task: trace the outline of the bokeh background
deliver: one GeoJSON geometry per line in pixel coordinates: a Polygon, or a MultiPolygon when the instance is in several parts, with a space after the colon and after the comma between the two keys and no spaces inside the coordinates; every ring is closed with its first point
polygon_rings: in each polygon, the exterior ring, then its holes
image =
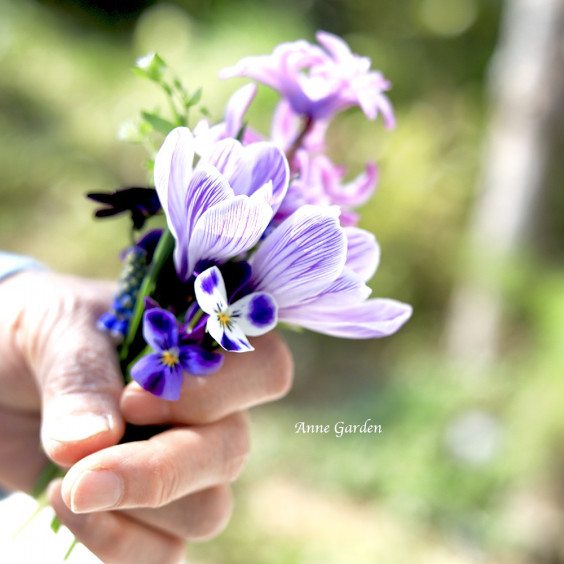
{"type": "MultiPolygon", "coordinates": [[[[1,0],[0,9],[0,248],[33,255],[55,269],[88,276],[116,278],[119,250],[128,243],[125,221],[95,222],[84,194],[148,182],[144,148],[117,140],[116,130],[141,110],[166,106],[158,89],[129,70],[138,56],[157,50],[191,89],[203,86],[203,102],[217,120],[228,97],[244,80],[218,81],[217,72],[245,55],[269,53],[278,42],[313,37],[317,28],[337,33],[392,81],[398,128],[390,132],[353,109],[338,117],[329,132],[331,156],[356,175],[370,157],[380,162],[381,180],[377,197],[362,210],[362,226],[376,233],[383,250],[382,264],[371,283],[375,294],[413,303],[415,315],[397,335],[380,341],[347,342],[306,333],[285,333],[296,359],[296,381],[291,394],[281,402],[253,410],[253,449],[246,472],[235,486],[236,504],[232,522],[219,539],[189,548],[190,561],[196,564],[551,563],[564,563],[564,199],[562,83],[564,3],[559,0],[293,0],[64,1],[1,0]],[[382,435],[295,435],[294,424],[362,423],[367,419],[382,426],[382,435]]],[[[266,133],[276,95],[263,86],[249,114],[251,124],[266,133]]]]}

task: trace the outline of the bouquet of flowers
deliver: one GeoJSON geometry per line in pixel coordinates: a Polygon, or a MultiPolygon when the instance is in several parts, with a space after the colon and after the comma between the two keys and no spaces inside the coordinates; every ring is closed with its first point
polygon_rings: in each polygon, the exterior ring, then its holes
{"type": "MultiPolygon", "coordinates": [[[[161,86],[170,104],[170,115],[143,111],[139,121],[124,128],[124,137],[145,143],[151,151],[149,163],[154,175],[154,187],[131,187],[108,193],[93,193],[88,196],[104,206],[95,213],[99,218],[129,213],[132,223],[132,244],[122,253],[123,267],[112,308],[99,319],[98,326],[115,338],[125,382],[133,379],[146,390],[165,400],[178,400],[184,378],[209,375],[220,368],[225,353],[247,353],[254,350],[249,338],[261,335],[281,324],[345,338],[377,338],[395,333],[411,316],[411,306],[391,299],[371,298],[367,283],[378,267],[380,252],[374,234],[358,227],[357,208],[369,200],[378,181],[378,167],[369,161],[360,176],[346,181],[346,168],[332,162],[325,152],[325,139],[332,117],[346,109],[357,105],[371,121],[381,115],[387,128],[394,127],[394,114],[386,93],[391,85],[379,71],[370,70],[370,60],[352,53],[346,43],[330,33],[317,33],[318,46],[302,40],[278,45],[270,55],[247,57],[221,72],[221,78],[248,77],[277,90],[281,98],[273,114],[270,136],[265,136],[247,125],[244,116],[258,89],[254,83],[243,86],[228,100],[222,121],[211,124],[203,107],[203,118],[190,129],[189,115],[200,103],[201,91],[190,93],[156,53],[138,60],[135,72],[161,86]]],[[[43,490],[50,473],[46,473],[37,488],[43,490]]]]}
{"type": "Polygon", "coordinates": [[[385,93],[391,86],[381,73],[370,70],[370,59],[353,54],[345,42],[331,33],[317,33],[318,46],[301,40],[277,46],[270,55],[247,57],[221,72],[221,78],[240,76],[252,78],[277,90],[281,98],[274,112],[270,140],[245,124],[244,116],[257,91],[253,82],[236,91],[227,103],[223,121],[212,125],[204,118],[190,131],[187,112],[200,101],[200,90],[191,96],[177,78],[167,79],[170,70],[159,56],[153,53],[137,61],[137,72],[159,84],[168,96],[173,110],[173,120],[144,111],[136,134],[143,139],[153,131],[167,133],[153,163],[155,188],[130,188],[110,194],[89,194],[92,198],[107,205],[96,213],[99,218],[130,210],[136,242],[123,253],[124,267],[113,307],[98,323],[118,340],[123,373],[160,398],[178,400],[184,377],[208,375],[221,367],[223,351],[242,353],[254,350],[248,339],[268,332],[281,323],[344,338],[372,338],[390,335],[399,329],[411,315],[411,306],[389,299],[368,299],[371,291],[366,284],[378,267],[380,250],[373,234],[356,226],[358,215],[354,210],[372,197],[379,172],[372,161],[358,178],[345,182],[346,168],[333,163],[324,152],[326,132],[333,116],[347,108],[358,105],[370,120],[381,114],[387,127],[394,127],[394,113],[385,93]],[[165,229],[146,230],[147,223],[162,210],[167,220],[165,229]]]}

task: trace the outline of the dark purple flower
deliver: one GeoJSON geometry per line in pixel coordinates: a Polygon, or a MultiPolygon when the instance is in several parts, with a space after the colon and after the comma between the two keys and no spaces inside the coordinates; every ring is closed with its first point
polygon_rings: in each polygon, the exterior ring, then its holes
{"type": "Polygon", "coordinates": [[[178,324],[174,315],[165,310],[155,308],[145,312],[143,320],[143,335],[146,341],[155,352],[147,354],[139,359],[131,369],[130,376],[146,390],[161,398],[168,400],[178,400],[179,398],[185,372],[196,375],[206,375],[214,372],[219,369],[223,360],[222,355],[208,351],[195,344],[182,344],[179,333],[178,324]]]}
{"type": "Polygon", "coordinates": [[[106,207],[98,209],[95,213],[95,216],[100,218],[113,216],[123,213],[130,212],[133,224],[136,229],[142,229],[147,219],[160,211],[161,207],[156,191],[151,188],[135,187],[131,187],[107,193],[90,193],[86,196],[95,201],[106,205],[106,207]]]}

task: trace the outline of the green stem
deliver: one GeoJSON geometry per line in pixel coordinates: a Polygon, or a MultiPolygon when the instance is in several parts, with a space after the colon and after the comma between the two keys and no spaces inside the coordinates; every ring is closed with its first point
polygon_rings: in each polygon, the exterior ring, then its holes
{"type": "Polygon", "coordinates": [[[134,340],[141,322],[144,310],[144,301],[146,296],[150,296],[154,292],[159,274],[166,261],[170,256],[174,248],[175,240],[170,232],[167,228],[163,233],[155,250],[151,264],[142,284],[137,297],[132,317],[129,324],[127,335],[120,349],[120,361],[123,362],[127,360],[130,347],[134,340]]]}

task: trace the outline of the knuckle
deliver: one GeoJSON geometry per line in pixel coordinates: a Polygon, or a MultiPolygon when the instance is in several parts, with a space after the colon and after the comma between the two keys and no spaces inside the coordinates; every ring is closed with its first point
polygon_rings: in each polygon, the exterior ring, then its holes
{"type": "Polygon", "coordinates": [[[147,484],[147,498],[146,503],[148,507],[156,508],[161,507],[169,503],[178,497],[180,489],[181,477],[178,472],[178,465],[164,452],[156,453],[152,460],[149,470],[151,477],[147,484]]]}
{"type": "Polygon", "coordinates": [[[245,412],[239,412],[229,417],[227,421],[231,432],[226,435],[225,439],[227,442],[227,450],[225,474],[226,480],[230,482],[234,481],[240,474],[248,457],[250,449],[250,438],[248,418],[245,412]]]}
{"type": "Polygon", "coordinates": [[[271,349],[270,354],[272,369],[267,380],[267,392],[270,399],[278,399],[284,397],[290,390],[293,382],[294,368],[293,358],[286,343],[280,338],[278,338],[271,349]]]}
{"type": "Polygon", "coordinates": [[[224,530],[228,523],[233,509],[233,499],[230,488],[225,485],[206,490],[205,508],[202,513],[196,529],[190,533],[189,538],[193,540],[203,541],[212,539],[224,530]]]}

